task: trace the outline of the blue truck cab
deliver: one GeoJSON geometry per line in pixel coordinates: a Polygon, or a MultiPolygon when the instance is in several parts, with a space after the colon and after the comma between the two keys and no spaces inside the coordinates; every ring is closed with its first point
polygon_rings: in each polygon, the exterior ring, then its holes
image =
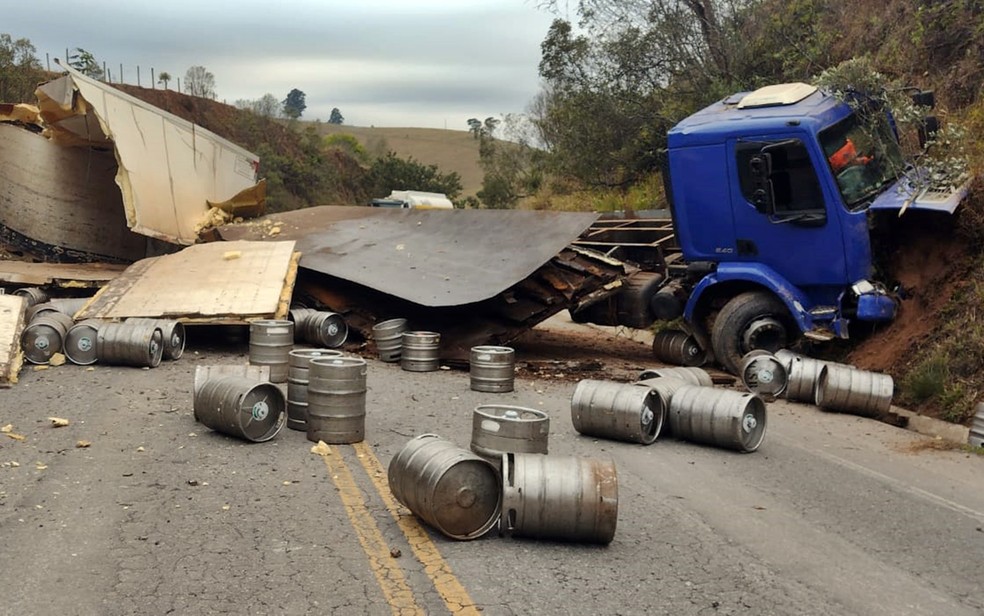
{"type": "Polygon", "coordinates": [[[875,280],[868,210],[928,207],[952,212],[961,196],[922,203],[900,188],[904,162],[890,113],[868,114],[863,122],[849,105],[810,85],[795,82],[734,95],[687,117],[668,132],[664,178],[674,231],[688,269],[684,318],[705,347],[710,347],[718,362],[733,372],[744,354],[759,347],[773,352],[790,344],[801,335],[817,340],[847,337],[851,320],[874,321],[893,319],[898,303],[893,294],[875,280]]]}

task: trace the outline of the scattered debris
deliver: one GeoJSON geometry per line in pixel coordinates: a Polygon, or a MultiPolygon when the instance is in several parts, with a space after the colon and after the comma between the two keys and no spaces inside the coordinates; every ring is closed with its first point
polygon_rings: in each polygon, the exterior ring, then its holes
{"type": "Polygon", "coordinates": [[[78,440],[76,443],[75,447],[78,448],[88,448],[93,444],[89,441],[85,440],[78,440]]]}
{"type": "Polygon", "coordinates": [[[51,423],[51,426],[56,428],[68,426],[70,424],[69,420],[63,418],[55,417],[48,417],[48,419],[51,423]]]}

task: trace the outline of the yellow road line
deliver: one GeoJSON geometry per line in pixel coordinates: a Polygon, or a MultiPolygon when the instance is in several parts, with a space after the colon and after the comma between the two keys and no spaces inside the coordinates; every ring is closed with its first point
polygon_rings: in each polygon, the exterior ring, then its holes
{"type": "Polygon", "coordinates": [[[387,476],[371,448],[364,442],[353,444],[359,460],[376,488],[386,507],[401,529],[416,557],[424,566],[425,570],[448,609],[455,615],[477,616],[480,614],[470,596],[441,555],[436,546],[414,517],[400,514],[399,505],[391,493],[388,485],[387,476]]]}
{"type": "Polygon", "coordinates": [[[351,523],[356,532],[359,541],[369,560],[370,565],[379,585],[395,616],[408,616],[422,615],[426,613],[416,602],[402,570],[391,555],[390,550],[377,525],[369,513],[365,500],[349,469],[338,451],[321,454],[334,484],[337,488],[351,523]]]}

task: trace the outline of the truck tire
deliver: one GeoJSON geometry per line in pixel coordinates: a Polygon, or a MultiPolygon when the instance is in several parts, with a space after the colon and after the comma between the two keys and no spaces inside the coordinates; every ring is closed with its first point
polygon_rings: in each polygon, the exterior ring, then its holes
{"type": "Polygon", "coordinates": [[[737,374],[741,358],[750,351],[757,349],[763,349],[773,353],[787,346],[793,338],[793,326],[787,309],[778,298],[767,292],[754,291],[742,293],[729,300],[717,315],[712,326],[711,343],[716,360],[730,373],[737,374]]]}

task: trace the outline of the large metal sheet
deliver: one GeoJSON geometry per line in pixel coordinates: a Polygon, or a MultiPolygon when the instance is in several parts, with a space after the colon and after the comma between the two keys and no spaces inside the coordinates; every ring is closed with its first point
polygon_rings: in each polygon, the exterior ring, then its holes
{"type": "Polygon", "coordinates": [[[594,213],[502,210],[408,210],[346,206],[321,206],[266,217],[266,220],[223,226],[218,231],[222,239],[294,239],[302,254],[301,267],[349,281],[428,307],[458,306],[488,299],[526,278],[560,252],[594,222],[598,215],[594,213]]]}

